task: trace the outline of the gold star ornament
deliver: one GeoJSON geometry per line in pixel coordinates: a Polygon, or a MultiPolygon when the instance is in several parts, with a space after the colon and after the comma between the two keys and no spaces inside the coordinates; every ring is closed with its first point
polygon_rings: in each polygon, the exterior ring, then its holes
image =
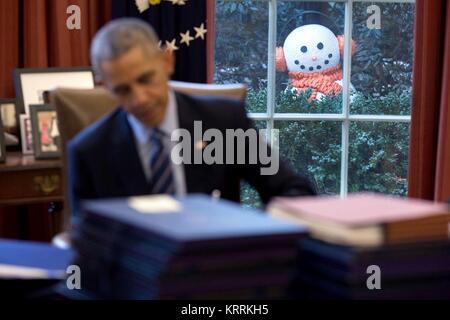
{"type": "Polygon", "coordinates": [[[176,39],[173,39],[171,42],[167,41],[166,42],[166,50],[175,51],[180,49],[176,46],[176,39]]]}
{"type": "Polygon", "coordinates": [[[205,39],[204,35],[208,32],[207,31],[204,27],[204,23],[202,23],[200,27],[194,27],[194,28],[196,32],[196,34],[195,39],[200,38],[203,40],[205,39]]]}
{"type": "Polygon", "coordinates": [[[161,4],[161,0],[135,0],[135,3],[140,13],[142,13],[150,8],[151,5],[154,6],[161,4]]]}
{"type": "Polygon", "coordinates": [[[180,6],[185,5],[188,0],[165,0],[170,2],[174,5],[178,5],[180,6]]]}
{"type": "Polygon", "coordinates": [[[187,32],[183,34],[184,33],[180,33],[180,35],[182,39],[180,42],[181,44],[185,43],[188,46],[190,46],[190,42],[194,40],[194,38],[190,35],[190,31],[188,30],[187,32]]]}

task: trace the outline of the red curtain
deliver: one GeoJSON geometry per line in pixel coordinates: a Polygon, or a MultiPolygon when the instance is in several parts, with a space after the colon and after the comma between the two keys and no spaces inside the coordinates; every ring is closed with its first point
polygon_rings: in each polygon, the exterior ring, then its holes
{"type": "Polygon", "coordinates": [[[450,4],[445,0],[416,0],[416,7],[414,69],[412,117],[409,168],[409,197],[443,201],[447,201],[450,197],[450,114],[448,110],[450,106],[450,4]]]}
{"type": "Polygon", "coordinates": [[[111,0],[25,0],[21,1],[0,0],[0,97],[14,97],[13,82],[12,76],[14,68],[21,67],[31,68],[36,67],[59,67],[86,66],[90,65],[89,56],[89,48],[92,37],[101,26],[110,20],[111,14],[111,0]],[[71,30],[67,28],[66,22],[70,15],[67,12],[67,8],[72,5],[79,6],[81,14],[81,30],[71,30]]]}
{"type": "Polygon", "coordinates": [[[19,65],[19,8],[18,1],[4,0],[0,0],[0,97],[14,97],[13,81],[12,80],[13,69],[19,65]]]}

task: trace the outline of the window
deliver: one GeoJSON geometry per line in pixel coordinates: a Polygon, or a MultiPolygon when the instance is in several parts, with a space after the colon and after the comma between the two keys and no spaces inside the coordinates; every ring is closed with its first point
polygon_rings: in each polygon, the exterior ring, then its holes
{"type": "MultiPolygon", "coordinates": [[[[249,86],[248,108],[249,116],[258,122],[258,127],[280,130],[279,146],[281,156],[289,161],[295,170],[304,170],[316,181],[320,194],[339,194],[343,196],[350,192],[373,191],[406,196],[411,101],[414,15],[415,9],[414,0],[384,0],[380,1],[350,0],[334,1],[216,0],[216,15],[215,82],[220,83],[242,82],[249,86]],[[310,78],[325,74],[327,78],[318,85],[310,78]],[[352,51],[352,38],[355,46],[352,51]]],[[[243,193],[244,202],[254,205],[258,203],[253,190],[245,186],[243,193]]]]}

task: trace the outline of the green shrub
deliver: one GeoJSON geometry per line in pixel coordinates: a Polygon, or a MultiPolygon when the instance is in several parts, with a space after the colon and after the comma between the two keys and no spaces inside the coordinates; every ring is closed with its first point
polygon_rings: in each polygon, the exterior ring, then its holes
{"type": "MultiPolygon", "coordinates": [[[[349,192],[366,191],[372,191],[398,195],[407,195],[407,179],[409,132],[409,123],[373,122],[353,122],[350,126],[349,151],[348,188],[349,192]]],[[[308,175],[315,180],[320,194],[338,194],[340,190],[342,123],[337,121],[275,121],[275,128],[280,130],[280,155],[282,159],[287,160],[294,170],[308,175]]],[[[278,113],[342,113],[342,96],[327,96],[321,101],[307,102],[308,92],[297,96],[289,89],[279,93],[276,98],[278,113]]],[[[383,97],[376,98],[358,94],[354,96],[351,106],[351,110],[360,114],[385,114],[408,115],[411,101],[411,92],[408,90],[399,95],[391,93],[383,97]]],[[[248,107],[253,111],[265,112],[267,105],[267,92],[265,88],[257,91],[250,90],[248,100],[248,107]]],[[[243,186],[242,199],[247,205],[262,206],[255,191],[246,184],[243,186]]],[[[262,127],[259,121],[258,128],[262,127]]]]}

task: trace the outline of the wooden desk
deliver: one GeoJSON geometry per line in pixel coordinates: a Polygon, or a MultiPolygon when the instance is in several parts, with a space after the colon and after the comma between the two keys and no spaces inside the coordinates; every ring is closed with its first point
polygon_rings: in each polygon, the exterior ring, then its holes
{"type": "Polygon", "coordinates": [[[0,237],[48,241],[55,234],[61,231],[62,212],[58,212],[51,208],[61,207],[64,200],[63,192],[62,161],[58,159],[54,160],[35,160],[33,156],[25,156],[18,152],[7,153],[7,162],[0,165],[0,237]]]}

